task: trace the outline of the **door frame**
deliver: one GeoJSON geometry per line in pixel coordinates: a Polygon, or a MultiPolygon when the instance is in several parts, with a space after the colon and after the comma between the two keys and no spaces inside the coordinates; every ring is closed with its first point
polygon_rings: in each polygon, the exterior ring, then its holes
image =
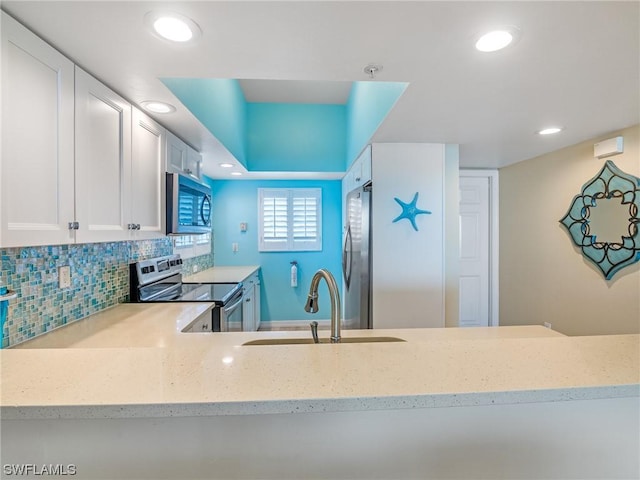
{"type": "Polygon", "coordinates": [[[489,326],[499,326],[499,173],[497,169],[473,169],[461,168],[459,172],[459,177],[480,177],[488,179],[489,191],[489,259],[489,326]]]}

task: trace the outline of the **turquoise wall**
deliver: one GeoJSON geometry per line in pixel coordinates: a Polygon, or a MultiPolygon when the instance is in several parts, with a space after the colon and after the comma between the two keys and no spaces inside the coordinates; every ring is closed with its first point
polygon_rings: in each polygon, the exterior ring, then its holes
{"type": "Polygon", "coordinates": [[[211,133],[250,171],[262,171],[345,172],[371,138],[407,87],[409,83],[397,82],[353,82],[347,105],[263,103],[247,103],[239,81],[234,79],[209,79],[165,78],[161,80],[211,133]]]}
{"type": "Polygon", "coordinates": [[[344,171],[347,140],[346,117],[346,107],[341,105],[293,104],[270,103],[247,103],[247,139],[248,169],[252,171],[302,171],[335,172],[344,171]]]}
{"type": "Polygon", "coordinates": [[[319,290],[320,300],[320,311],[314,315],[306,313],[304,309],[311,278],[318,269],[327,268],[341,285],[341,181],[248,180],[209,180],[213,190],[213,206],[214,266],[260,265],[262,278],[261,291],[261,319],[265,321],[330,319],[330,303],[326,286],[323,281],[319,290]],[[315,252],[259,252],[257,226],[258,188],[322,188],[323,251],[315,252]],[[298,261],[298,288],[290,287],[290,262],[294,260],[298,261]],[[247,232],[240,232],[240,222],[248,222],[247,232]],[[234,242],[239,244],[239,252],[232,252],[232,246],[234,242]]]}
{"type": "Polygon", "coordinates": [[[407,87],[409,83],[399,82],[375,82],[368,81],[353,83],[347,106],[347,136],[348,142],[346,150],[346,169],[356,159],[363,148],[367,145],[374,134],[407,87]]]}
{"type": "Polygon", "coordinates": [[[234,79],[202,79],[164,78],[160,79],[217,139],[227,148],[234,157],[246,167],[247,161],[245,147],[246,125],[246,104],[242,90],[238,81],[234,79]]]}

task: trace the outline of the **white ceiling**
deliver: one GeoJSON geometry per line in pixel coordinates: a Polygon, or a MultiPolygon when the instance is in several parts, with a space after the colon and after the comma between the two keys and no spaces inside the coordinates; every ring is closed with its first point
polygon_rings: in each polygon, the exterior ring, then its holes
{"type": "MultiPolygon", "coordinates": [[[[410,2],[210,1],[181,2],[4,1],[1,7],[135,104],[148,99],[178,101],[158,79],[162,77],[225,78],[327,82],[347,82],[370,79],[362,70],[370,62],[385,66],[376,78],[382,81],[410,82],[409,87],[371,140],[378,142],[443,142],[460,144],[460,164],[465,167],[501,167],[623,128],[640,122],[640,2],[618,2],[410,2]],[[195,20],[204,34],[195,45],[172,45],[157,38],[145,30],[144,15],[154,9],[174,10],[195,20]],[[517,44],[494,54],[480,53],[473,48],[474,38],[485,29],[502,25],[517,25],[522,33],[517,44]],[[550,124],[566,127],[558,136],[539,137],[533,132],[550,124]]],[[[155,117],[206,156],[205,172],[217,176],[215,165],[228,159],[231,154],[180,104],[175,115],[155,117]]],[[[265,90],[259,98],[269,98],[265,90]]]]}

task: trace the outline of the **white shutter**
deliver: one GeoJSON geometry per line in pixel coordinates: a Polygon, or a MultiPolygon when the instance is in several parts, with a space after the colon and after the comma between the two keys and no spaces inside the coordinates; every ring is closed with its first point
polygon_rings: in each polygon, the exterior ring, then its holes
{"type": "Polygon", "coordinates": [[[259,197],[260,199],[260,242],[261,250],[287,250],[288,228],[288,197],[287,190],[261,189],[259,197]]]}
{"type": "Polygon", "coordinates": [[[260,251],[298,251],[321,250],[321,189],[259,189],[259,243],[260,251]]]}
{"type": "Polygon", "coordinates": [[[293,201],[292,224],[292,237],[294,250],[314,250],[319,238],[319,220],[318,216],[319,206],[319,197],[312,195],[304,194],[300,196],[294,196],[293,201]]]}

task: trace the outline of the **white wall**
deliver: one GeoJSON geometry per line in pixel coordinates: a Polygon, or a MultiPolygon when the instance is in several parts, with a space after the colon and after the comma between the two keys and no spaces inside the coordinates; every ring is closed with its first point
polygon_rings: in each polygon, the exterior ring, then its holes
{"type": "Polygon", "coordinates": [[[445,144],[420,144],[374,143],[372,147],[372,178],[374,191],[372,202],[372,266],[373,328],[444,327],[445,274],[444,243],[445,219],[444,203],[445,165],[445,144]],[[407,219],[392,222],[403,210],[394,198],[409,204],[418,191],[417,207],[432,213],[416,215],[417,232],[407,219]]]}

